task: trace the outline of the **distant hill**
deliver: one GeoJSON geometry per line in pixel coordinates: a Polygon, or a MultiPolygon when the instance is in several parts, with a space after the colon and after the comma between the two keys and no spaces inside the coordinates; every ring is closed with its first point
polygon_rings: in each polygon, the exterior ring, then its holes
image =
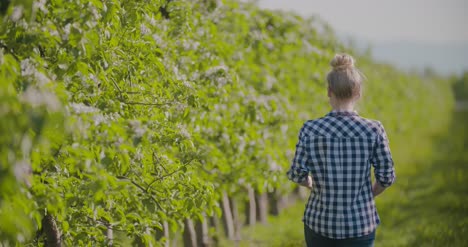
{"type": "Polygon", "coordinates": [[[404,70],[423,70],[429,67],[441,75],[448,75],[455,74],[459,75],[464,71],[468,71],[468,43],[455,42],[451,43],[434,43],[411,41],[398,41],[394,42],[390,41],[382,42],[368,42],[357,39],[353,39],[356,46],[359,50],[364,51],[370,46],[373,58],[379,61],[390,63],[404,70]]]}

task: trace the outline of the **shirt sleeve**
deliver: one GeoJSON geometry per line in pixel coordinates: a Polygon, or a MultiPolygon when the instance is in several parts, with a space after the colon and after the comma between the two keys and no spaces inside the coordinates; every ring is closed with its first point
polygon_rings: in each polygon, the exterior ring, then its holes
{"type": "Polygon", "coordinates": [[[304,132],[305,126],[303,126],[300,131],[299,135],[299,139],[296,145],[295,155],[290,168],[287,172],[288,179],[296,183],[303,183],[307,178],[309,174],[309,169],[307,166],[308,161],[307,146],[306,148],[307,141],[307,137],[304,132]]]}
{"type": "Polygon", "coordinates": [[[382,124],[378,121],[378,133],[372,156],[371,161],[374,167],[374,173],[376,181],[383,187],[388,187],[394,183],[396,177],[394,167],[394,165],[389,145],[389,141],[384,128],[382,124]]]}

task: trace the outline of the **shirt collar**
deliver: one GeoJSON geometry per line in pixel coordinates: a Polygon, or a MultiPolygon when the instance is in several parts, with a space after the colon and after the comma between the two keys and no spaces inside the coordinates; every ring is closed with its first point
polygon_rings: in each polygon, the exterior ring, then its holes
{"type": "Polygon", "coordinates": [[[334,117],[339,116],[358,116],[358,113],[356,111],[344,110],[333,110],[326,115],[328,116],[336,116],[334,117]]]}

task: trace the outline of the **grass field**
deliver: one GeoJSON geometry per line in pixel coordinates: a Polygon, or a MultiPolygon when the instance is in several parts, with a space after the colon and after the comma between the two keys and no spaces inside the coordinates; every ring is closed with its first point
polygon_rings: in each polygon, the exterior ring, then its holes
{"type": "MultiPolygon", "coordinates": [[[[436,145],[433,157],[425,163],[415,164],[396,164],[397,182],[389,189],[376,199],[378,209],[382,222],[377,231],[376,247],[419,246],[440,246],[459,247],[468,246],[468,131],[468,112],[457,112],[449,135],[441,138],[436,145]]],[[[303,237],[303,226],[301,220],[305,202],[298,202],[297,204],[284,210],[279,217],[270,217],[267,225],[258,225],[254,227],[245,228],[242,233],[242,241],[235,244],[229,243],[233,246],[304,246],[303,237]]]]}

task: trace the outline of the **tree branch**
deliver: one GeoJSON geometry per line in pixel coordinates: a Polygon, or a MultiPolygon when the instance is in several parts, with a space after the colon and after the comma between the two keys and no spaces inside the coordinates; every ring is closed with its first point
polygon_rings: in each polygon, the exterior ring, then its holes
{"type": "Polygon", "coordinates": [[[137,105],[154,106],[163,106],[170,105],[170,103],[158,103],[142,102],[128,101],[124,101],[122,102],[130,105],[137,105]]]}
{"type": "Polygon", "coordinates": [[[151,200],[155,203],[160,210],[162,210],[162,208],[158,201],[154,198],[152,194],[148,193],[150,192],[148,191],[140,185],[131,179],[127,177],[123,176],[116,176],[117,179],[122,179],[130,181],[132,184],[138,188],[143,192],[149,196],[151,200]]]}
{"type": "MultiPolygon", "coordinates": [[[[154,179],[153,180],[153,181],[149,183],[146,190],[148,191],[151,186],[157,181],[160,180],[158,181],[165,179],[167,177],[171,176],[176,173],[182,170],[191,163],[191,162],[196,159],[191,159],[190,161],[186,163],[181,167],[180,168],[173,171],[164,175],[162,175],[154,179]]],[[[167,170],[166,171],[167,173],[167,170]]]]}
{"type": "Polygon", "coordinates": [[[0,44],[0,48],[4,48],[8,53],[12,55],[15,59],[16,60],[19,62],[20,62],[20,60],[16,55],[13,50],[8,48],[5,44],[1,43],[0,44]]]}

